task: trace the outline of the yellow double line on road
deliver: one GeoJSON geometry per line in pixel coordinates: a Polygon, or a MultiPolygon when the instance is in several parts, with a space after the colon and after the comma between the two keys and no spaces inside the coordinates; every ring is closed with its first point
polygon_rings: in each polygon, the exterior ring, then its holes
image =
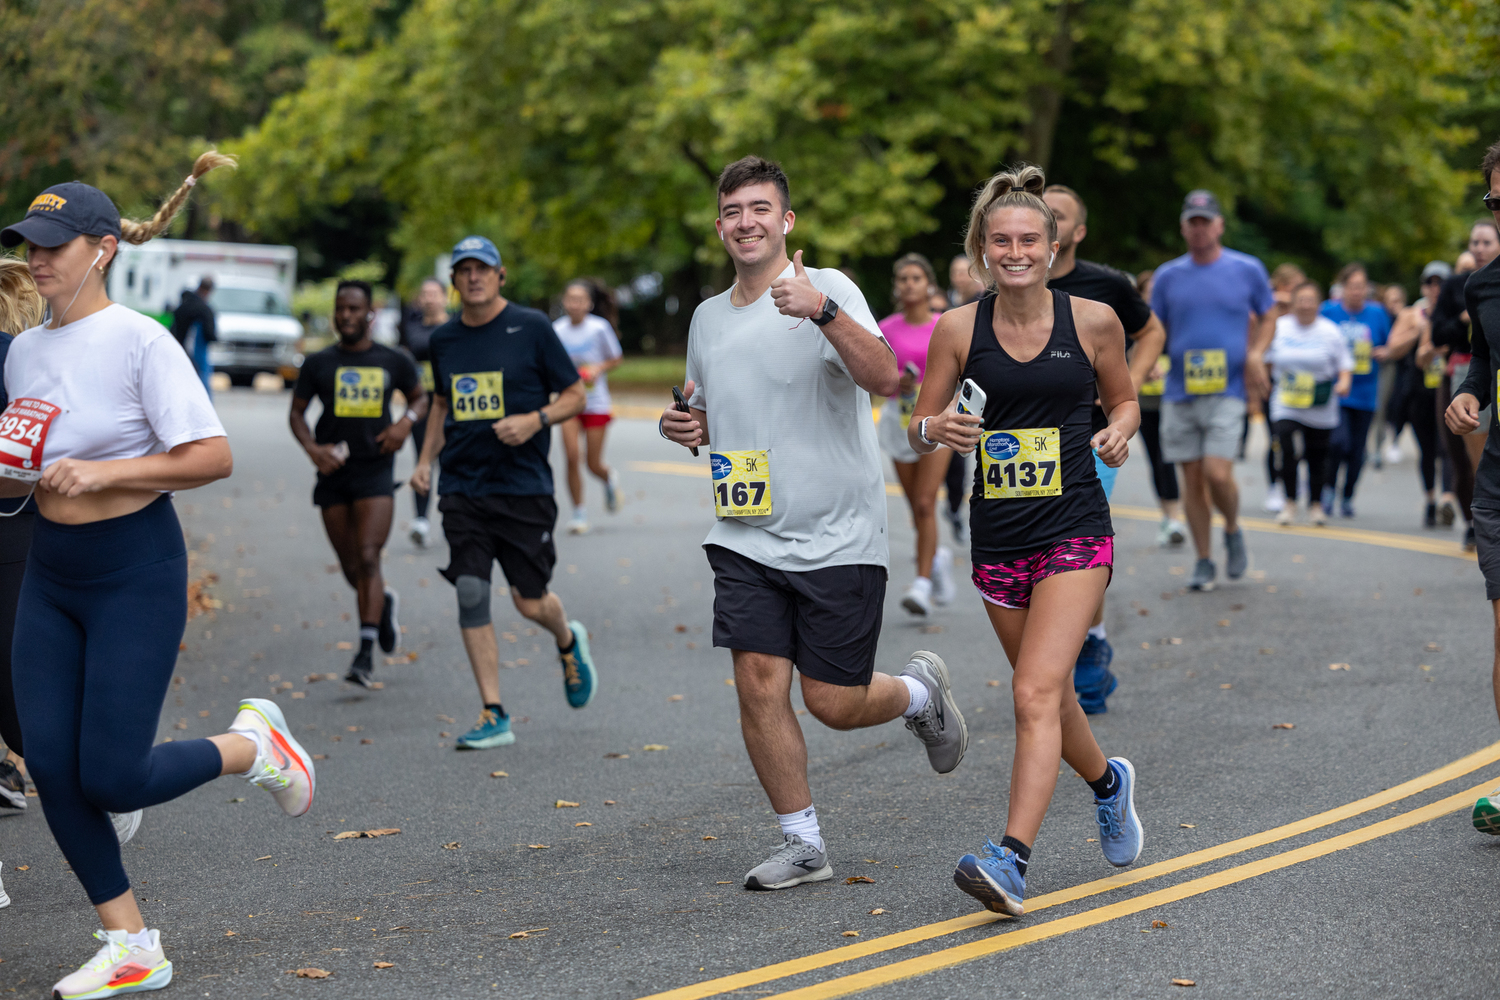
{"type": "MultiPolygon", "coordinates": [[[[1389,835],[1463,809],[1494,784],[1493,779],[1430,804],[1353,831],[1126,900],[865,971],[776,995],[787,1000],[808,1000],[837,997],[927,973],[1089,927],[1220,888],[1389,835]]],[[[1253,835],[1029,900],[1027,916],[1048,908],[1192,868],[1341,822],[1442,785],[1500,760],[1498,743],[1392,788],[1327,811],[1253,835]]],[[[664,992],[653,994],[640,1000],[697,1000],[867,957],[1005,919],[984,911],[664,992]]]]}
{"type": "MultiPolygon", "coordinates": [[[[1464,552],[1457,543],[1392,532],[1385,532],[1341,527],[1281,526],[1268,519],[1240,517],[1239,522],[1242,527],[1252,531],[1317,539],[1353,542],[1374,546],[1475,561],[1477,557],[1473,552],[1464,552]]],[[[703,478],[710,474],[707,464],[661,461],[631,461],[628,466],[632,471],[658,474],[703,478]]],[[[1111,503],[1111,517],[1156,523],[1161,519],[1160,511],[1153,508],[1111,503]]],[[[900,496],[904,493],[898,483],[886,483],[886,493],[891,496],[900,496]]]]}

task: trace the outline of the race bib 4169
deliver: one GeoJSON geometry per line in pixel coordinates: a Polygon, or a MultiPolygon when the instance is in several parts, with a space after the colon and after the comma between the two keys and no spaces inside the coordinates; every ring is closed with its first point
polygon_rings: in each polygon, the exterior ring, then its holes
{"type": "Polygon", "coordinates": [[[505,416],[503,392],[503,371],[493,371],[453,375],[451,383],[452,410],[456,421],[484,420],[497,421],[505,416]]]}

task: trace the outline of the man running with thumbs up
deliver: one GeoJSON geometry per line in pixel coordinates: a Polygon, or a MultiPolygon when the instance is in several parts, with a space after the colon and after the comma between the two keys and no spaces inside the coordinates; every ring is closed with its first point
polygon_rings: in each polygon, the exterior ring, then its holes
{"type": "Polygon", "coordinates": [[[664,437],[686,447],[709,447],[716,521],[704,544],[715,578],[714,645],[731,649],[746,749],[780,822],[784,844],[744,878],[748,889],[778,889],[833,877],[807,778],[807,749],[789,696],[794,668],[800,673],[804,702],[813,716],[836,730],[870,727],[904,716],[940,774],[958,767],[968,734],[949,687],[947,668],[936,654],[918,650],[898,677],[873,672],[888,570],[886,496],[869,394],[891,395],[900,381],[895,360],[858,288],[837,269],[804,269],[800,251],[789,261],[785,241],[795,224],[786,175],[778,165],[753,155],[726,166],[719,180],[717,229],[736,271],[732,289],[699,304],[691,322],[686,368],[689,412],[666,409],[660,425],[664,437]]]}

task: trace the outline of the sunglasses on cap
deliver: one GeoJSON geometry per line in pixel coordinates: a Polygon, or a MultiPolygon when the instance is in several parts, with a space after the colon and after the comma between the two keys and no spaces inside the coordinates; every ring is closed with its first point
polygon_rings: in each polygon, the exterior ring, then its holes
{"type": "Polygon", "coordinates": [[[1500,211],[1500,195],[1487,194],[1482,197],[1482,202],[1486,208],[1491,211],[1500,211]]]}

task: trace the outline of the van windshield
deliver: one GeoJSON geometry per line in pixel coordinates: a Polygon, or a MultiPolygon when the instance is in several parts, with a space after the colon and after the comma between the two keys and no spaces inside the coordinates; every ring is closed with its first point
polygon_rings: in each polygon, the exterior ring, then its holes
{"type": "Polygon", "coordinates": [[[236,288],[221,287],[214,290],[209,299],[210,306],[218,313],[233,313],[280,316],[292,316],[291,310],[285,300],[278,292],[236,288]]]}

